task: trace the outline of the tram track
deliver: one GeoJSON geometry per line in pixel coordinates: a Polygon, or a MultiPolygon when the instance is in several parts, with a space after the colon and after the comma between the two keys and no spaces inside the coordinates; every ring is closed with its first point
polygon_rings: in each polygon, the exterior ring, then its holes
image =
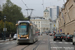
{"type": "Polygon", "coordinates": [[[41,41],[43,41],[43,37],[42,40],[38,41],[38,44],[32,49],[35,50],[36,50],[39,45],[41,44],[41,41]]]}
{"type": "Polygon", "coordinates": [[[36,45],[33,49],[33,50],[37,50],[36,49],[39,45],[41,42],[38,42],[40,43],[36,45]]]}
{"type": "Polygon", "coordinates": [[[21,49],[22,50],[23,50],[29,46],[29,45],[26,46],[21,49]]]}

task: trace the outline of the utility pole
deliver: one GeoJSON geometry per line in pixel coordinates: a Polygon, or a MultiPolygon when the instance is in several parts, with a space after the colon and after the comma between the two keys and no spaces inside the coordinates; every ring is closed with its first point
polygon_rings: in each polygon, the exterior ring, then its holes
{"type": "Polygon", "coordinates": [[[4,35],[4,40],[6,40],[6,33],[5,33],[7,30],[5,20],[6,20],[6,16],[4,16],[4,29],[3,27],[4,35]]]}

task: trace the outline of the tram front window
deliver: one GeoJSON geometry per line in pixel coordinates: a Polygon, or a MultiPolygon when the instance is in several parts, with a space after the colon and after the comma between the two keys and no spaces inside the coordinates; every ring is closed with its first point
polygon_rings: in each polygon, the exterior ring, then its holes
{"type": "Polygon", "coordinates": [[[19,25],[19,29],[18,32],[19,30],[19,35],[27,35],[28,34],[27,30],[27,26],[25,25],[19,25]]]}

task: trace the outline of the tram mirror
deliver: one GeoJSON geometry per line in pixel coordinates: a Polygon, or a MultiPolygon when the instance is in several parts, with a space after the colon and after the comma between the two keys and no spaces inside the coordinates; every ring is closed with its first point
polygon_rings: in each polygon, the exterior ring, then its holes
{"type": "Polygon", "coordinates": [[[18,26],[18,24],[15,25],[18,26]]]}

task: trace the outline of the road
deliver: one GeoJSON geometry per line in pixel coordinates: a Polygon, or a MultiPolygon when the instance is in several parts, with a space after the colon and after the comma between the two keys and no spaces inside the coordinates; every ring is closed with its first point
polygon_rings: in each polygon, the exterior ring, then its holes
{"type": "Polygon", "coordinates": [[[32,44],[24,44],[18,45],[16,40],[7,42],[0,43],[0,50],[74,50],[74,45],[72,45],[72,42],[65,42],[64,40],[62,41],[53,41],[53,36],[48,36],[50,35],[43,34],[43,35],[38,37],[39,40],[37,40],[39,41],[32,44]]]}

